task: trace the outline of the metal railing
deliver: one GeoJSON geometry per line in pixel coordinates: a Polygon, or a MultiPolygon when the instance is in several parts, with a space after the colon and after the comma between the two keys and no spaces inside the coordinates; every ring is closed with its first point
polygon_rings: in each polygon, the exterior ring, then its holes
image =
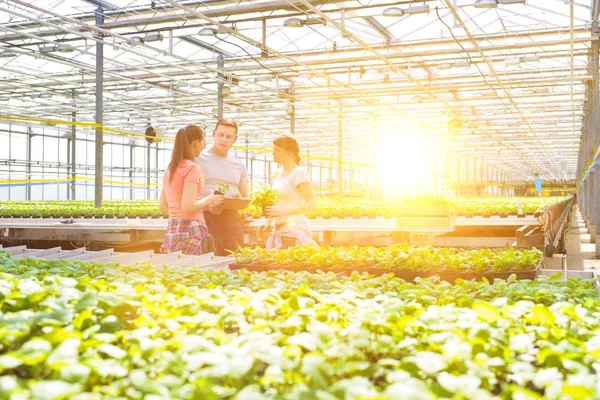
{"type": "Polygon", "coordinates": [[[544,252],[547,257],[551,257],[555,253],[564,253],[565,249],[565,238],[569,225],[570,217],[570,213],[573,203],[574,198],[572,197],[557,203],[539,208],[534,215],[542,225],[544,234],[544,252]]]}

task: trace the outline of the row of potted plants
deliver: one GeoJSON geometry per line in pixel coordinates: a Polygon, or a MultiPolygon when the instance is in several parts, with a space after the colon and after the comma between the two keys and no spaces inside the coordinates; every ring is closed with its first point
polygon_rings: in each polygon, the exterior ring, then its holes
{"type": "Polygon", "coordinates": [[[536,277],[542,258],[542,253],[536,249],[528,250],[511,248],[499,250],[484,249],[468,250],[453,248],[437,248],[430,246],[418,247],[405,243],[382,247],[362,246],[339,247],[323,246],[302,246],[279,250],[267,250],[263,248],[240,248],[235,254],[235,263],[231,268],[236,269],[246,268],[253,271],[284,270],[301,270],[313,272],[320,270],[347,274],[355,271],[371,273],[377,275],[392,273],[407,280],[412,280],[417,277],[439,276],[452,280],[460,278],[464,279],[499,278],[505,279],[512,274],[516,274],[522,279],[532,279],[536,277]]]}

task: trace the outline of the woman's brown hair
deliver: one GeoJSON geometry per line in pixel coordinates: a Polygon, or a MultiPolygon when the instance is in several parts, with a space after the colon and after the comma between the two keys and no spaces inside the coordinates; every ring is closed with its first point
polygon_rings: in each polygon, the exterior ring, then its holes
{"type": "Polygon", "coordinates": [[[283,134],[273,140],[273,144],[283,149],[284,150],[295,154],[295,161],[297,165],[301,165],[300,164],[301,159],[299,155],[299,146],[297,141],[294,137],[289,135],[283,134]]]}
{"type": "Polygon", "coordinates": [[[171,183],[176,169],[182,160],[186,160],[195,161],[191,146],[194,140],[202,140],[205,138],[205,134],[202,128],[196,125],[187,125],[187,126],[179,130],[176,135],[171,160],[168,167],[170,173],[169,176],[169,183],[171,183]]]}

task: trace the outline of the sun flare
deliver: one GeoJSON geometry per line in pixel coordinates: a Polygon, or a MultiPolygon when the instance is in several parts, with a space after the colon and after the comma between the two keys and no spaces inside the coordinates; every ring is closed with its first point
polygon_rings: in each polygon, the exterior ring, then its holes
{"type": "Polygon", "coordinates": [[[389,194],[412,195],[431,192],[434,188],[435,159],[440,155],[436,148],[435,141],[427,131],[418,127],[403,128],[399,131],[382,132],[378,135],[377,158],[377,177],[379,182],[389,194]]]}

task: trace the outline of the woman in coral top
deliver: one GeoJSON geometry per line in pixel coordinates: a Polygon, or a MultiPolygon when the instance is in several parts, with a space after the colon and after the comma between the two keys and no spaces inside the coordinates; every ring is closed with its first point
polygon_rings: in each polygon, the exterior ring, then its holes
{"type": "Polygon", "coordinates": [[[197,125],[188,125],[177,132],[173,149],[171,161],[163,176],[163,187],[160,198],[160,210],[170,215],[165,239],[161,247],[161,253],[168,253],[181,250],[184,254],[202,254],[202,240],[209,235],[202,211],[211,206],[220,205],[224,197],[220,195],[210,195],[197,201],[202,189],[202,177],[200,168],[194,161],[205,147],[205,132],[197,125]]]}

